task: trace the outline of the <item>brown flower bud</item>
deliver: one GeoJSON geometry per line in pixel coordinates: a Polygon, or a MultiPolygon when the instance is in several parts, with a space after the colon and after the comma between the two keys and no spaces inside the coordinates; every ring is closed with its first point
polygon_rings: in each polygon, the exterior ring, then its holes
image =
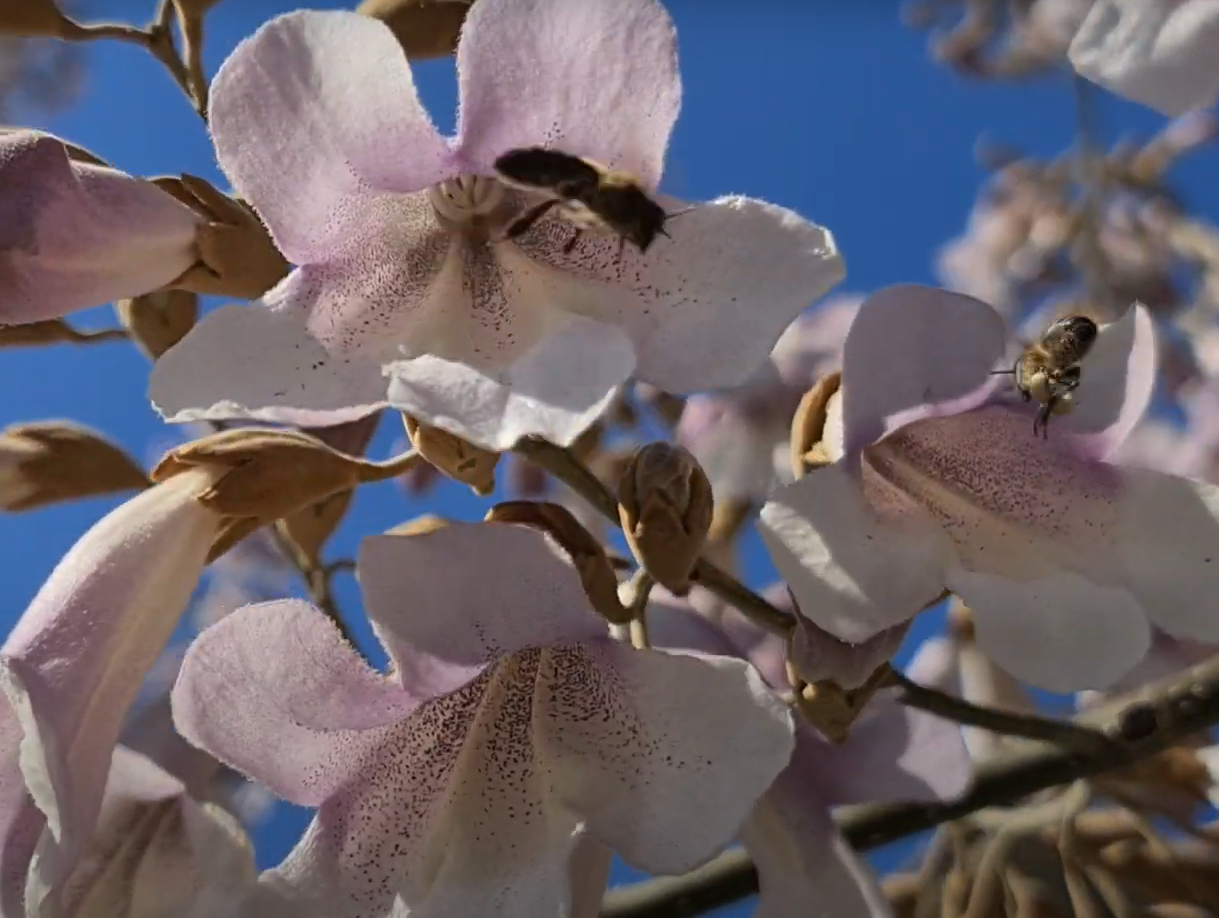
{"type": "Polygon", "coordinates": [[[67,421],[46,421],[11,426],[0,432],[0,508],[7,511],[23,511],[59,502],[147,487],[149,481],[143,470],[121,449],[91,430],[67,421]]]}
{"type": "Polygon", "coordinates": [[[52,0],[0,0],[0,34],[24,36],[59,37],[68,37],[80,29],[73,21],[63,14],[52,0]]]}
{"type": "Polygon", "coordinates": [[[495,489],[495,471],[499,458],[499,454],[482,449],[442,429],[423,424],[404,413],[403,418],[405,427],[415,449],[425,460],[450,478],[468,485],[480,496],[490,495],[495,489]]]}
{"type": "Polygon", "coordinates": [[[196,294],[180,290],[156,292],[132,298],[116,301],[114,308],[119,321],[148,357],[154,361],[176,344],[193,328],[198,316],[198,302],[196,294]]]}
{"type": "Polygon", "coordinates": [[[711,526],[714,506],[710,482],[692,454],[683,448],[664,442],[656,442],[643,447],[635,453],[621,479],[619,487],[619,517],[625,536],[633,554],[658,583],[676,595],[684,595],[689,591],[690,578],[711,526]]]}
{"type": "Polygon", "coordinates": [[[630,613],[619,600],[617,578],[604,548],[589,531],[582,526],[570,511],[561,505],[543,502],[509,501],[495,505],[485,517],[485,521],[529,525],[548,533],[570,557],[594,609],[608,621],[623,625],[630,620],[630,613]]]}
{"type": "Polygon", "coordinates": [[[849,738],[850,728],[876,692],[889,683],[891,671],[888,663],[878,667],[864,684],[853,690],[846,690],[831,680],[823,680],[813,683],[804,683],[789,660],[787,664],[787,675],[795,693],[795,705],[802,716],[829,740],[837,744],[843,743],[849,738]]]}
{"type": "Polygon", "coordinates": [[[421,535],[436,531],[448,525],[449,521],[441,517],[431,514],[425,514],[400,524],[386,531],[386,535],[400,535],[404,536],[421,535]]]}
{"type": "Polygon", "coordinates": [[[185,174],[180,177],[157,177],[152,182],[209,220],[197,230],[196,240],[200,261],[166,287],[208,295],[228,296],[243,299],[256,299],[272,288],[289,273],[291,266],[275,246],[267,230],[249,206],[219,191],[201,178],[185,174]]]}
{"type": "Polygon", "coordinates": [[[402,46],[408,58],[417,60],[447,56],[455,52],[462,25],[473,0],[363,0],[355,11],[382,20],[391,30],[402,46]]]}
{"type": "Polygon", "coordinates": [[[832,460],[823,443],[830,399],[839,392],[841,381],[841,372],[835,371],[824,376],[803,396],[793,417],[790,441],[790,453],[793,473],[796,479],[803,477],[810,470],[828,465],[832,460]]]}
{"type": "Polygon", "coordinates": [[[212,434],[169,451],[152,471],[153,481],[161,481],[192,467],[211,467],[225,472],[198,498],[203,505],[225,516],[254,518],[266,523],[286,517],[306,506],[355,487],[363,480],[364,463],[333,450],[317,439],[296,431],[249,428],[241,428],[212,434]]]}

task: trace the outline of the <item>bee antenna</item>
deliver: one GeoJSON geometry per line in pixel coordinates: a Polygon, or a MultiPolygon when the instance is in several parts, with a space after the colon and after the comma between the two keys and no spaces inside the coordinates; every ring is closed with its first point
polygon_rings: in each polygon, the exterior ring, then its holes
{"type": "Polygon", "coordinates": [[[1016,371],[1015,369],[1009,369],[1007,370],[997,370],[991,371],[990,375],[1015,375],[1016,371]]]}

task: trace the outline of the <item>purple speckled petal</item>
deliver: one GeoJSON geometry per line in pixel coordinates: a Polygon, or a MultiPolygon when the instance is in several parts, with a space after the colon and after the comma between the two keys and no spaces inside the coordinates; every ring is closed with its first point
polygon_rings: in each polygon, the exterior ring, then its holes
{"type": "Polygon", "coordinates": [[[464,362],[431,355],[395,362],[386,367],[390,376],[388,400],[393,407],[492,451],[509,450],[525,435],[537,435],[559,445],[569,445],[605,412],[620,385],[629,378],[636,365],[632,342],[617,328],[577,316],[570,316],[508,366],[496,371],[483,371],[464,362]]]}
{"type": "Polygon", "coordinates": [[[1153,319],[1144,306],[1136,304],[1118,321],[1101,328],[1096,342],[1081,364],[1081,385],[1073,394],[1074,408],[1070,413],[1054,419],[1055,434],[1070,432],[1080,453],[1099,459],[1107,458],[1120,446],[1143,415],[1151,401],[1156,379],[1157,349],[1153,319]]]}
{"type": "Polygon", "coordinates": [[[787,582],[804,616],[837,638],[854,643],[865,641],[882,631],[908,621],[943,591],[945,572],[953,557],[951,542],[931,515],[893,491],[886,506],[872,493],[866,502],[856,478],[839,462],[813,472],[797,482],[779,489],[761,511],[759,531],[777,569],[787,582]]]}
{"type": "Polygon", "coordinates": [[[1097,585],[1068,571],[1052,571],[1037,580],[1015,581],[989,574],[953,570],[948,577],[949,587],[974,611],[979,645],[997,664],[1022,681],[1050,691],[1061,692],[1106,688],[1127,672],[1146,654],[1150,644],[1150,629],[1142,609],[1128,591],[1118,588],[1097,585]]]}
{"type": "Polygon", "coordinates": [[[396,678],[415,694],[451,691],[492,660],[521,649],[604,637],[607,632],[604,622],[593,612],[578,576],[558,545],[537,529],[515,524],[454,522],[439,530],[415,536],[374,535],[361,541],[357,565],[367,613],[394,661],[396,678]],[[447,668],[467,675],[454,682],[447,668]]]}
{"type": "Polygon", "coordinates": [[[828,743],[809,730],[802,731],[797,744],[810,743],[806,761],[810,780],[815,780],[828,803],[835,806],[873,802],[930,801],[954,798],[965,790],[972,777],[973,765],[957,723],[899,704],[895,690],[878,693],[853,726],[848,741],[840,745],[828,743]]]}
{"type": "Polygon", "coordinates": [[[554,3],[549,0],[480,0],[467,16],[457,53],[461,102],[457,146],[468,171],[489,174],[496,157],[511,148],[550,145],[634,174],[650,189],[659,185],[666,146],[680,107],[681,93],[674,28],[668,14],[656,0],[582,0],[578,3],[554,3]]]}
{"type": "Polygon", "coordinates": [[[64,863],[70,863],[84,849],[97,818],[114,747],[124,717],[143,680],[166,645],[194,589],[220,521],[193,498],[208,481],[206,474],[190,471],[151,488],[111,512],[84,535],[62,559],[0,649],[0,680],[23,728],[20,765],[30,792],[45,815],[64,863]]]}
{"type": "Polygon", "coordinates": [[[792,639],[791,656],[794,667],[804,680],[810,683],[829,679],[846,689],[859,688],[878,667],[892,659],[900,647],[908,629],[908,622],[881,631],[865,641],[852,643],[840,640],[801,615],[792,639]]]}
{"type": "Polygon", "coordinates": [[[1001,316],[983,302],[964,295],[921,285],[906,284],[889,287],[870,295],[860,307],[844,344],[842,379],[845,451],[849,456],[915,418],[966,410],[984,401],[998,383],[989,375],[1004,353],[1006,329],[1001,316]]]}
{"type": "Polygon", "coordinates": [[[306,918],[385,918],[398,896],[412,918],[481,918],[490,914],[521,918],[560,914],[570,899],[568,861],[580,834],[580,815],[554,805],[551,791],[559,775],[537,746],[534,696],[541,667],[551,651],[529,650],[504,658],[462,689],[426,704],[396,727],[374,732],[376,747],[362,763],[363,772],[323,804],[300,843],[278,868],[264,875],[263,882],[291,905],[283,914],[306,918]]]}
{"type": "Polygon", "coordinates": [[[1207,0],[1096,0],[1069,47],[1070,64],[1083,76],[1117,94],[1171,116],[1214,105],[1219,94],[1219,7],[1207,0]]]}
{"type": "MultiPolygon", "coordinates": [[[[523,251],[538,262],[560,269],[551,280],[550,294],[557,305],[622,328],[634,341],[638,362],[637,379],[675,394],[742,384],[764,364],[781,333],[803,309],[842,280],[846,270],[830,232],[783,208],[744,197],[728,197],[696,206],[667,225],[671,238],[660,237],[644,256],[628,244],[619,255],[618,239],[587,233],[569,255],[561,251],[571,234],[571,225],[557,219],[541,224],[519,241],[523,251]]],[[[681,205],[665,200],[671,213],[681,205]]]]}
{"type": "Polygon", "coordinates": [[[361,754],[376,737],[376,729],[396,722],[419,704],[392,679],[371,670],[322,612],[302,601],[286,600],[245,606],[204,631],[188,648],[172,697],[175,725],[186,739],[295,804],[316,806],[350,780],[361,764],[361,754]]]}
{"type": "MultiPolygon", "coordinates": [[[[839,918],[889,918],[891,911],[874,875],[861,856],[856,854],[834,826],[825,800],[820,795],[817,782],[810,778],[804,763],[794,760],[761,799],[743,830],[742,839],[759,872],[759,902],[753,918],[807,918],[812,913],[839,918]]],[[[802,755],[799,744],[795,755],[802,755]]]]}
{"type": "Polygon", "coordinates": [[[759,798],[789,760],[793,746],[791,715],[754,670],[742,661],[722,657],[639,651],[611,642],[585,646],[580,652],[547,654],[540,671],[537,704],[546,729],[536,737],[541,752],[554,763],[557,796],[565,806],[586,818],[591,831],[611,845],[628,864],[651,873],[676,874],[694,869],[731,842],[759,798]]]}
{"type": "Polygon", "coordinates": [[[25,916],[25,890],[28,870],[46,820],[28,792],[19,765],[19,750],[23,732],[15,711],[5,698],[0,695],[0,916],[25,916]]]}
{"type": "Polygon", "coordinates": [[[199,219],[190,209],[150,183],[106,167],[72,160],[60,140],[37,131],[0,132],[0,323],[15,324],[45,320],[121,298],[151,292],[174,280],[195,262],[194,238],[199,219]]]}
{"type": "Polygon", "coordinates": [[[299,11],[275,18],[244,40],[222,65],[212,84],[210,122],[219,162],[237,192],[257,208],[281,250],[295,265],[317,263],[360,248],[368,235],[364,223],[380,192],[418,192],[454,173],[447,142],[438,135],[416,95],[412,76],[401,47],[388,28],[376,19],[345,11],[299,11]]]}

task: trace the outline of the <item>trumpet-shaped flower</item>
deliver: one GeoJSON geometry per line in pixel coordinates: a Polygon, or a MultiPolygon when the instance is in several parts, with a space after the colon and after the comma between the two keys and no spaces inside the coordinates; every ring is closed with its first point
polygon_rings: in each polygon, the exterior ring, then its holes
{"type": "Polygon", "coordinates": [[[838,461],[779,491],[762,512],[764,540],[804,614],[838,638],[857,643],[910,618],[949,590],[975,612],[978,644],[1000,665],[1024,681],[1059,692],[1104,687],[1133,667],[1148,649],[1151,623],[1180,638],[1219,641],[1219,622],[1210,599],[1219,587],[1219,488],[1149,470],[1118,467],[1102,461],[1119,445],[1147,407],[1154,381],[1155,345],[1150,317],[1140,305],[1103,329],[1084,361],[1073,413],[1054,416],[1046,440],[1032,432],[1033,408],[1012,396],[1003,377],[987,377],[1004,356],[1005,327],[996,312],[973,298],[913,285],[884,289],[865,302],[846,340],[840,401],[842,436],[838,461]]]}
{"type": "Polygon", "coordinates": [[[1068,56],[1077,73],[1117,94],[1170,115],[1213,106],[1219,96],[1219,6],[1209,0],[1096,0],[1071,44],[1068,56]]]}
{"type": "MultiPolygon", "coordinates": [[[[112,511],[77,542],[49,577],[0,650],[0,682],[12,710],[0,723],[0,741],[8,743],[9,759],[0,751],[0,797],[10,818],[28,827],[30,797],[39,823],[48,827],[38,853],[39,895],[53,896],[85,851],[98,820],[112,756],[126,712],[176,626],[202,570],[222,519],[196,502],[195,495],[210,482],[209,473],[189,472],[157,485],[112,511]]],[[[6,845],[0,875],[7,885],[25,876],[6,845]]],[[[7,908],[14,894],[6,884],[0,902],[7,908]]],[[[32,911],[44,906],[36,900],[26,904],[32,911]]]]}
{"type": "Polygon", "coordinates": [[[259,880],[263,896],[248,903],[249,914],[349,918],[396,915],[553,915],[587,896],[589,862],[608,867],[597,852],[607,845],[635,866],[655,873],[679,873],[693,868],[726,846],[792,753],[791,716],[751,668],[737,659],[637,650],[610,640],[604,622],[592,611],[577,574],[546,535],[514,524],[453,524],[424,535],[372,537],[362,544],[357,566],[367,610],[394,664],[388,676],[369,669],[322,613],[302,601],[273,602],[243,608],[204,632],[187,653],[173,696],[175,720],[185,737],[290,801],[319,810],[294,852],[259,880]]]}
{"type": "Polygon", "coordinates": [[[697,205],[667,225],[667,232],[644,255],[607,234],[585,233],[569,251],[574,227],[556,216],[512,240],[504,233],[532,200],[494,179],[495,158],[513,148],[547,145],[633,174],[648,191],[656,188],[681,96],[673,25],[656,0],[479,0],[465,21],[457,53],[461,103],[457,136],[441,138],[418,100],[409,66],[389,28],[374,19],[347,12],[297,12],[274,19],[238,47],[218,72],[212,90],[212,131],[220,164],[238,192],[257,209],[280,249],[298,268],[252,308],[231,305],[210,315],[158,362],[152,378],[151,399],[173,421],[240,415],[312,426],[352,419],[388,404],[482,446],[502,450],[527,433],[567,444],[605,409],[616,386],[632,375],[673,392],[741,383],[762,362],[786,325],[810,302],[838,282],[845,271],[829,233],[780,207],[736,196],[697,205]]]}
{"type": "MultiPolygon", "coordinates": [[[[754,918],[803,918],[816,902],[816,913],[841,918],[883,918],[891,913],[870,869],[837,830],[829,814],[832,806],[874,802],[938,800],[954,797],[967,787],[973,770],[958,727],[949,721],[898,704],[894,691],[883,691],[873,698],[844,744],[829,743],[810,724],[797,720],[795,749],[790,762],[755,807],[740,836],[758,868],[760,896],[754,918]]],[[[661,595],[649,605],[649,632],[654,645],[746,657],[777,692],[789,687],[784,668],[785,641],[755,627],[734,610],[725,610],[719,627],[693,611],[686,602],[661,595]]],[[[826,652],[842,660],[846,656],[840,646],[826,652]]]]}
{"type": "Polygon", "coordinates": [[[0,131],[0,324],[21,324],[54,318],[81,309],[158,290],[185,272],[196,260],[194,240],[200,218],[182,203],[149,182],[125,174],[104,165],[75,158],[63,142],[47,134],[32,130],[0,131]]]}

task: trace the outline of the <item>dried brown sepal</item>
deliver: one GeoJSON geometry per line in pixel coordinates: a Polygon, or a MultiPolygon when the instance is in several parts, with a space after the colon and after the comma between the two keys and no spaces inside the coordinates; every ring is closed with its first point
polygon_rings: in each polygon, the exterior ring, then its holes
{"type": "Polygon", "coordinates": [[[416,419],[404,414],[403,419],[405,428],[415,449],[429,463],[450,478],[468,485],[480,496],[490,495],[495,489],[495,471],[499,458],[499,454],[482,449],[444,430],[421,423],[416,419]]]}
{"type": "Polygon", "coordinates": [[[0,34],[33,37],[53,37],[64,38],[77,32],[80,28],[56,6],[53,0],[0,0],[0,34]]]}
{"type": "Polygon", "coordinates": [[[182,290],[167,290],[116,301],[114,308],[119,321],[148,357],[154,361],[176,344],[194,327],[198,317],[198,300],[196,294],[182,290]]]}
{"type": "Polygon", "coordinates": [[[617,577],[604,548],[588,530],[563,506],[547,502],[511,501],[497,504],[486,514],[485,521],[521,524],[537,528],[549,534],[570,557],[593,607],[607,621],[617,624],[625,624],[631,620],[631,612],[623,606],[619,598],[617,577]]]}
{"type": "Polygon", "coordinates": [[[258,298],[273,287],[289,273],[291,266],[279,251],[256,214],[249,206],[219,191],[201,178],[184,174],[180,177],[160,177],[152,179],[153,183],[207,219],[197,230],[195,241],[200,261],[169,284],[167,288],[187,290],[200,294],[226,296],[249,300],[258,298]]]}
{"type": "Polygon", "coordinates": [[[251,428],[241,428],[212,434],[167,452],[151,473],[153,481],[160,481],[194,467],[209,467],[222,472],[212,486],[198,498],[203,505],[224,516],[254,518],[266,523],[283,518],[332,495],[353,489],[363,480],[363,463],[335,451],[316,438],[297,431],[251,428]]]}
{"type": "Polygon", "coordinates": [[[711,484],[692,454],[683,448],[664,442],[655,442],[636,451],[620,480],[618,493],[620,522],[633,555],[657,582],[675,595],[684,595],[690,590],[690,578],[706,540],[713,519],[714,503],[711,484]]]}
{"type": "Polygon", "coordinates": [[[888,684],[891,670],[887,664],[877,668],[864,684],[853,690],[846,690],[830,679],[807,684],[799,677],[790,661],[787,662],[787,675],[795,694],[795,706],[804,718],[832,742],[839,744],[846,742],[853,724],[876,692],[888,684]]]}
{"type": "Polygon", "coordinates": [[[413,536],[427,534],[438,530],[448,525],[449,521],[441,517],[431,514],[425,514],[386,530],[387,535],[413,536]]]}
{"type": "Polygon", "coordinates": [[[263,521],[248,517],[228,520],[223,524],[210,549],[207,558],[209,564],[225,554],[237,544],[264,526],[263,521]]]}
{"type": "Polygon", "coordinates": [[[355,11],[383,21],[395,35],[409,59],[418,60],[448,56],[455,52],[462,25],[473,0],[363,0],[355,11]]]}
{"type": "Polygon", "coordinates": [[[60,318],[42,321],[13,325],[0,324],[0,347],[31,347],[62,343],[71,343],[79,340],[79,333],[60,318]]]}
{"type": "Polygon", "coordinates": [[[796,480],[802,477],[809,471],[830,464],[831,460],[822,442],[830,400],[839,391],[841,383],[841,372],[835,371],[820,378],[813,387],[804,394],[793,417],[790,440],[791,467],[796,480]]]}
{"type": "Polygon", "coordinates": [[[326,543],[345,516],[354,492],[349,490],[333,494],[282,519],[283,530],[309,561],[316,565],[320,563],[322,551],[326,543]]]}
{"type": "Polygon", "coordinates": [[[18,512],[71,500],[144,488],[150,483],[143,469],[120,448],[92,430],[68,421],[44,421],[13,425],[0,432],[0,510],[18,512]]]}

